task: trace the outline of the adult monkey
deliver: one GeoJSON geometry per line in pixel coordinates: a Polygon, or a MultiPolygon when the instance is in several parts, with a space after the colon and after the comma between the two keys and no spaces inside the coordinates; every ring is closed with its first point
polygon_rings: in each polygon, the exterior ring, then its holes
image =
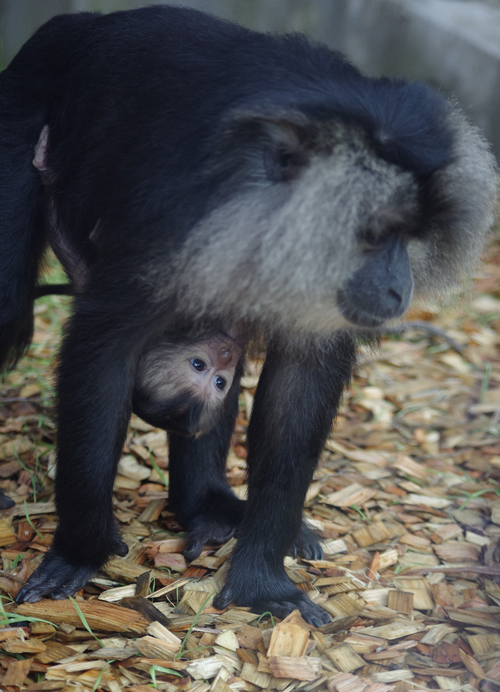
{"type": "MultiPolygon", "coordinates": [[[[421,84],[365,78],[339,55],[302,37],[261,35],[190,10],[158,6],[105,16],[86,14],[56,17],[39,30],[0,77],[0,148],[4,165],[0,171],[0,351],[1,361],[12,361],[30,339],[37,265],[47,237],[59,232],[83,253],[94,253],[89,237],[99,220],[99,246],[86,289],[77,298],[62,348],[58,379],[59,446],[56,497],[60,523],[49,553],[17,598],[33,602],[48,594],[61,599],[78,590],[112,553],[125,554],[112,517],[112,485],[130,411],[137,363],[146,344],[167,331],[181,335],[223,331],[226,325],[267,340],[267,355],[248,432],[249,495],[226,585],[214,602],[218,608],[234,602],[283,616],[298,607],[307,621],[320,626],[329,616],[290,583],[283,568],[283,558],[300,529],[302,503],[318,457],[355,359],[355,331],[375,329],[405,312],[413,294],[440,294],[467,274],[476,261],[492,221],[495,190],[495,165],[486,143],[455,106],[421,84]],[[51,132],[47,158],[51,179],[46,186],[30,161],[45,125],[51,132]]],[[[200,470],[221,456],[232,430],[234,412],[198,439],[171,435],[171,458],[177,471],[176,490],[193,509],[191,526],[218,526],[225,499],[200,470]]]]}

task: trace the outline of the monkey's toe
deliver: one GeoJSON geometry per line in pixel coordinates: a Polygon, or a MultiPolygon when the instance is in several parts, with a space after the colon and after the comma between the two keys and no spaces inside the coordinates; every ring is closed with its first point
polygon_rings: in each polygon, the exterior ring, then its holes
{"type": "MultiPolygon", "coordinates": [[[[331,621],[330,617],[324,609],[314,603],[306,596],[299,595],[296,597],[294,593],[292,598],[280,600],[269,599],[260,599],[253,602],[251,606],[252,612],[259,613],[264,613],[268,612],[281,619],[285,618],[293,611],[298,609],[305,621],[315,627],[319,627],[331,621]]],[[[224,588],[214,599],[213,604],[216,609],[222,610],[226,608],[234,601],[233,590],[224,588]]]]}
{"type": "Polygon", "coordinates": [[[236,584],[241,588],[233,588],[229,581],[214,599],[213,604],[215,608],[221,610],[227,607],[233,602],[239,605],[250,606],[253,613],[264,613],[268,612],[282,620],[294,610],[298,609],[305,621],[315,627],[319,627],[331,621],[327,612],[290,584],[290,586],[282,580],[270,581],[267,586],[268,595],[257,595],[252,598],[252,585],[255,593],[255,584],[249,583],[241,586],[236,579],[236,584]]]}

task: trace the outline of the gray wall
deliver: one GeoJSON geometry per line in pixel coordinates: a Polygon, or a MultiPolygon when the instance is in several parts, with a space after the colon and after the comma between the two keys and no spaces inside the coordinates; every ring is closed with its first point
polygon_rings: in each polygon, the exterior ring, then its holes
{"type": "MultiPolygon", "coordinates": [[[[177,0],[169,4],[189,6],[238,22],[254,29],[266,31],[302,31],[332,45],[331,28],[335,21],[338,2],[334,0],[177,0]]],[[[22,44],[34,31],[39,25],[55,14],[79,11],[100,11],[107,12],[160,3],[156,0],[0,0],[1,37],[5,59],[10,60],[22,44]]]]}
{"type": "Polygon", "coordinates": [[[340,29],[334,36],[335,46],[350,56],[360,68],[371,74],[397,76],[427,81],[455,95],[474,121],[481,126],[494,146],[496,153],[500,156],[500,1],[481,2],[473,0],[334,0],[340,29]]]}
{"type": "MultiPolygon", "coordinates": [[[[177,0],[175,4],[195,7],[260,30],[301,31],[346,53],[353,62],[369,74],[398,76],[429,81],[455,95],[471,116],[484,130],[493,143],[496,152],[500,155],[500,0],[177,0]]],[[[0,0],[0,46],[4,62],[8,61],[39,25],[56,13],[87,10],[111,11],[152,4],[151,0],[0,0]]]]}

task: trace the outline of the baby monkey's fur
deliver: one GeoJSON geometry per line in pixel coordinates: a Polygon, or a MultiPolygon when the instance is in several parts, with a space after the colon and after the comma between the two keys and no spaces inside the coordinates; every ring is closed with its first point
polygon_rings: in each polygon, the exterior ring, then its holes
{"type": "Polygon", "coordinates": [[[0,363],[13,362],[30,341],[38,264],[46,243],[68,254],[67,272],[79,287],[61,351],[57,392],[59,431],[56,491],[59,525],[50,552],[18,596],[18,601],[72,595],[111,554],[127,552],[112,518],[112,486],[130,412],[140,390],[174,406],[176,393],[189,378],[173,355],[192,347],[217,353],[221,339],[232,338],[231,386],[200,429],[170,430],[170,506],[189,533],[185,555],[196,558],[204,544],[224,540],[237,530],[238,540],[225,587],[213,602],[222,609],[232,601],[283,617],[297,607],[314,626],[327,622],[328,614],[288,581],[282,557],[291,550],[313,559],[322,555],[318,542],[301,522],[301,508],[315,466],[355,360],[355,335],[371,333],[403,315],[414,296],[439,296],[467,277],[476,263],[493,219],[496,167],[488,145],[455,104],[422,84],[364,77],[340,55],[297,35],[279,36],[256,33],[192,10],[158,6],[108,15],[84,14],[55,17],[33,35],[0,78],[0,247],[0,363]],[[225,463],[238,406],[238,391],[246,342],[253,337],[265,341],[267,352],[248,431],[249,498],[244,504],[232,494],[225,477],[225,463]],[[156,372],[157,364],[175,369],[171,381],[156,372]]]}

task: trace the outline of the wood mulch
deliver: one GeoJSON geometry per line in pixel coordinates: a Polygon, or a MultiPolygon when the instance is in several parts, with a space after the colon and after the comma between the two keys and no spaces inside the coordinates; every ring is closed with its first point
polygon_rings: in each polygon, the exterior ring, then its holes
{"type": "MultiPolygon", "coordinates": [[[[324,690],[332,692],[402,692],[413,689],[431,689],[500,692],[500,312],[500,244],[494,243],[466,301],[439,312],[430,309],[414,311],[409,318],[438,327],[448,338],[419,327],[383,338],[379,350],[363,350],[358,371],[323,453],[308,494],[305,515],[322,537],[326,559],[317,562],[286,558],[286,568],[293,582],[330,613],[333,622],[319,629],[308,626],[296,612],[283,621],[233,606],[221,613],[211,606],[213,596],[223,583],[234,541],[208,551],[188,565],[181,554],[185,541],[173,515],[166,510],[168,467],[166,436],[133,416],[115,485],[115,514],[130,550],[126,558],[113,558],[73,601],[44,601],[16,606],[11,600],[48,550],[56,525],[53,491],[55,430],[50,397],[51,358],[58,343],[52,308],[37,306],[35,342],[19,367],[0,386],[0,487],[17,502],[13,509],[0,512],[0,588],[4,612],[0,614],[0,686],[5,692],[79,689],[142,692],[152,688],[198,692],[324,690]]],[[[245,431],[260,364],[252,363],[243,383],[240,413],[228,462],[228,479],[238,497],[246,497],[245,431]]]]}

